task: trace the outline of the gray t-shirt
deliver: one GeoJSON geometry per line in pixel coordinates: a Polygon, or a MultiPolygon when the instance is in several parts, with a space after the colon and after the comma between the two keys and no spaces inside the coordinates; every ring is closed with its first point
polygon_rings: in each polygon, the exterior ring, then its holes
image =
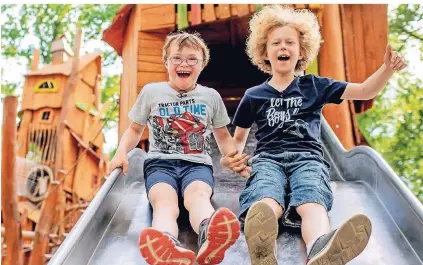
{"type": "Polygon", "coordinates": [[[128,115],[131,120],[140,125],[147,125],[149,130],[149,158],[174,159],[181,159],[198,163],[212,165],[210,141],[213,128],[218,128],[228,125],[230,121],[225,107],[222,98],[216,90],[197,84],[196,88],[188,93],[180,94],[169,86],[167,82],[159,82],[145,85],[141,91],[134,105],[128,115]]]}

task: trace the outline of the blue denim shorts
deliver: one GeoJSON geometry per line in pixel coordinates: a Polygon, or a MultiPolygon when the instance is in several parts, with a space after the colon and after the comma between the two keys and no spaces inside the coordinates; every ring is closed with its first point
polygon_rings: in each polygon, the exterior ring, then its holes
{"type": "Polygon", "coordinates": [[[214,185],[213,170],[212,166],[179,159],[161,159],[153,158],[145,161],[144,166],[144,174],[147,196],[152,186],[158,183],[166,183],[173,187],[179,196],[183,196],[186,187],[194,181],[202,181],[209,185],[213,191],[214,185]]]}
{"type": "Polygon", "coordinates": [[[283,225],[293,227],[301,227],[301,219],[296,211],[296,207],[306,203],[316,203],[321,205],[328,211],[332,208],[333,200],[333,194],[330,186],[329,165],[322,156],[306,152],[284,152],[280,154],[274,154],[262,153],[255,157],[252,162],[252,171],[243,191],[241,193],[239,198],[240,204],[240,219],[243,223],[247,211],[253,203],[264,198],[271,198],[278,202],[284,210],[281,221],[283,225]]]}

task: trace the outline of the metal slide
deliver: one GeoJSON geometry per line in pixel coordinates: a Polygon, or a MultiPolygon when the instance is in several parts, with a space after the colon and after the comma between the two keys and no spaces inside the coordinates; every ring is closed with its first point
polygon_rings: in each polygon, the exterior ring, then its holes
{"type": "MultiPolygon", "coordinates": [[[[352,265],[408,265],[423,264],[423,206],[411,193],[377,152],[368,147],[357,147],[346,153],[326,121],[322,121],[322,138],[324,145],[325,156],[331,165],[331,176],[335,199],[333,208],[329,214],[332,228],[336,228],[354,213],[364,213],[372,220],[373,230],[369,244],[360,256],[348,263],[352,265]]],[[[140,254],[138,246],[138,237],[142,229],[151,225],[151,210],[145,192],[142,170],[145,153],[141,150],[137,149],[130,152],[130,167],[127,176],[120,176],[120,170],[114,170],[64,242],[48,264],[53,265],[105,265],[146,265],[140,254]]],[[[220,168],[218,149],[214,145],[213,158],[215,169],[216,187],[213,199],[214,206],[225,206],[237,213],[239,209],[238,202],[238,194],[244,184],[244,180],[220,168]]],[[[278,259],[280,265],[291,265],[305,264],[305,246],[300,235],[300,231],[281,227],[281,233],[278,239],[278,259]]],[[[225,260],[220,264],[232,265],[250,264],[245,240],[242,234],[236,244],[226,252],[225,260]]],[[[186,211],[182,211],[178,220],[181,230],[179,238],[184,245],[197,252],[197,237],[190,227],[186,211]]],[[[247,145],[247,152],[252,153],[255,143],[254,137],[251,132],[247,145]]]]}

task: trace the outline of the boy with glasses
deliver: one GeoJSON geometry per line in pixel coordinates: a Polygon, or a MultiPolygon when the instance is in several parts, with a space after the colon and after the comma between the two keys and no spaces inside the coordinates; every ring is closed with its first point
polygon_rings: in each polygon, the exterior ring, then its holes
{"type": "MultiPolygon", "coordinates": [[[[209,50],[199,35],[180,32],[167,36],[163,50],[163,60],[169,76],[169,82],[148,83],[141,91],[134,106],[128,114],[132,122],[123,135],[116,153],[110,164],[110,170],[120,166],[126,174],[128,165],[127,153],[137,145],[146,125],[150,129],[149,140],[150,146],[148,156],[144,165],[144,173],[147,195],[153,209],[152,228],[147,228],[142,231],[139,240],[141,253],[147,263],[156,265],[173,264],[191,265],[196,259],[199,264],[218,264],[223,260],[225,251],[235,243],[240,233],[240,226],[235,214],[226,208],[214,209],[210,201],[214,185],[210,143],[212,132],[222,154],[235,155],[235,144],[226,126],[230,121],[222,99],[216,90],[197,84],[198,77],[209,60],[209,50]],[[178,201],[179,196],[183,197],[184,206],[188,211],[191,225],[198,236],[199,253],[196,257],[193,251],[183,248],[177,239],[178,233],[177,218],[179,214],[178,201]]],[[[246,155],[239,155],[241,169],[245,168],[246,155]]],[[[241,171],[244,176],[248,175],[247,170],[241,171]]]]}

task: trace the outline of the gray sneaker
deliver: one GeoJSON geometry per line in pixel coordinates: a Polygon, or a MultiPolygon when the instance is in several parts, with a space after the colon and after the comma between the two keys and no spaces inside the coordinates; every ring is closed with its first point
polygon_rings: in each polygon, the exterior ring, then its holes
{"type": "Polygon", "coordinates": [[[250,208],[247,213],[244,230],[246,240],[252,265],[277,265],[276,249],[276,241],[278,234],[278,224],[277,219],[271,207],[263,202],[255,202],[250,208]]]}
{"type": "Polygon", "coordinates": [[[359,255],[364,250],[368,243],[372,229],[371,221],[368,217],[362,214],[359,214],[354,216],[347,221],[339,228],[318,238],[312,247],[308,256],[307,265],[318,265],[322,264],[329,265],[344,265],[359,255]]]}

